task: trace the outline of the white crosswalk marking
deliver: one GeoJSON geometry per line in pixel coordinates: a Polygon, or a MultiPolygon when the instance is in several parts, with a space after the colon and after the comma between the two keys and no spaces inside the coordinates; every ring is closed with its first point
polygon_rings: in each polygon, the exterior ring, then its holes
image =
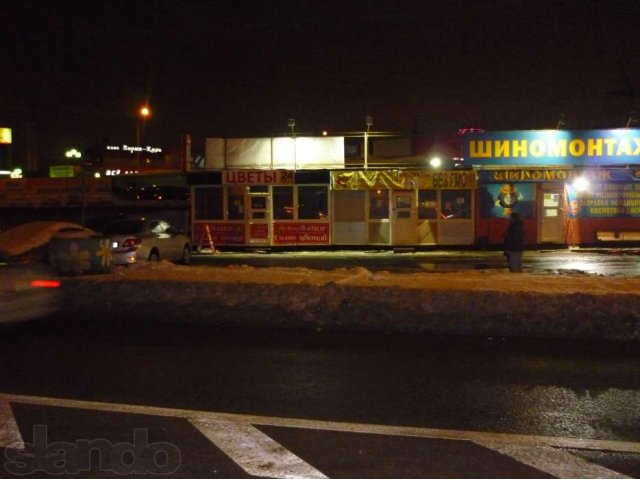
{"type": "Polygon", "coordinates": [[[572,454],[548,447],[534,447],[521,445],[474,442],[480,445],[497,451],[513,458],[522,463],[550,474],[558,478],[621,479],[632,478],[590,462],[572,454]]]}
{"type": "Polygon", "coordinates": [[[338,422],[224,413],[182,409],[108,403],[66,399],[7,394],[0,393],[0,448],[9,444],[21,445],[22,440],[10,406],[10,402],[101,411],[148,415],[187,419],[218,447],[250,474],[261,477],[265,475],[282,478],[327,478],[322,474],[253,426],[257,425],[351,433],[469,441],[500,452],[533,467],[559,477],[582,478],[630,478],[560,450],[562,448],[640,454],[640,442],[635,442],[501,433],[338,422]],[[245,446],[249,451],[241,452],[245,446]]]}
{"type": "Polygon", "coordinates": [[[327,477],[253,426],[245,423],[225,421],[215,421],[215,422],[191,420],[192,424],[197,428],[213,443],[224,452],[250,475],[260,477],[283,478],[327,478],[327,477]]]}
{"type": "Polygon", "coordinates": [[[24,449],[24,442],[15,420],[10,404],[6,401],[0,400],[0,448],[4,448],[9,447],[17,449],[24,449]]]}

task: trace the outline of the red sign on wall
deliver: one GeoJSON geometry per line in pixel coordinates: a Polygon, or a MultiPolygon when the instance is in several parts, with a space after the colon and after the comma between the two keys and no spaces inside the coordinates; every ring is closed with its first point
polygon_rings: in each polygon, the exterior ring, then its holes
{"type": "Polygon", "coordinates": [[[268,239],[269,235],[269,231],[268,224],[264,223],[257,224],[250,224],[250,239],[268,239]]]}
{"type": "Polygon", "coordinates": [[[192,241],[194,245],[199,245],[208,244],[208,236],[204,226],[209,226],[209,232],[213,240],[216,245],[233,244],[245,244],[245,224],[223,223],[193,223],[192,241]]]}
{"type": "Polygon", "coordinates": [[[329,237],[330,227],[328,223],[274,223],[273,228],[273,244],[329,244],[330,239],[329,237]]]}

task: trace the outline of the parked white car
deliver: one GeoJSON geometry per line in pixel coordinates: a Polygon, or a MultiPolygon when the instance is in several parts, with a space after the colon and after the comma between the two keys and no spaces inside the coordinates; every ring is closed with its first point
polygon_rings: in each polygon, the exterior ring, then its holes
{"type": "Polygon", "coordinates": [[[110,239],[112,256],[115,265],[127,265],[135,263],[141,260],[152,261],[158,261],[162,259],[172,261],[178,261],[184,264],[190,264],[192,249],[190,240],[184,232],[174,227],[167,221],[160,219],[137,218],[135,219],[120,219],[109,222],[101,229],[104,236],[110,239]]]}

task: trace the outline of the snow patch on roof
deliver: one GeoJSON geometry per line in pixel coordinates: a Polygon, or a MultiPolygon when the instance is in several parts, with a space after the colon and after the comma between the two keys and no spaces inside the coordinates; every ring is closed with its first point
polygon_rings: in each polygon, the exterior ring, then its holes
{"type": "Polygon", "coordinates": [[[24,254],[34,249],[44,246],[53,238],[87,238],[95,234],[94,231],[85,228],[78,224],[70,222],[52,221],[38,221],[31,222],[15,227],[0,234],[0,255],[10,257],[24,254]]]}

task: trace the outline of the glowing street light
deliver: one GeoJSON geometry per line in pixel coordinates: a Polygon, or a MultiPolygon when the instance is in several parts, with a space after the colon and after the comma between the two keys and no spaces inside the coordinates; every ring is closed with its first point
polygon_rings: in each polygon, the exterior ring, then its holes
{"type": "Polygon", "coordinates": [[[429,162],[432,168],[437,168],[441,167],[442,163],[442,161],[439,157],[435,156],[430,159],[430,162],[429,162]]]}
{"type": "Polygon", "coordinates": [[[145,105],[146,106],[142,106],[139,110],[139,114],[142,119],[146,119],[147,118],[151,115],[151,111],[149,107],[145,105]]]}
{"type": "Polygon", "coordinates": [[[573,185],[574,189],[578,192],[582,192],[587,191],[590,185],[589,180],[584,177],[579,177],[574,180],[573,185]]]}
{"type": "Polygon", "coordinates": [[[82,156],[81,152],[74,148],[71,148],[65,152],[65,157],[68,158],[75,158],[77,159],[82,157],[82,156]]]}

